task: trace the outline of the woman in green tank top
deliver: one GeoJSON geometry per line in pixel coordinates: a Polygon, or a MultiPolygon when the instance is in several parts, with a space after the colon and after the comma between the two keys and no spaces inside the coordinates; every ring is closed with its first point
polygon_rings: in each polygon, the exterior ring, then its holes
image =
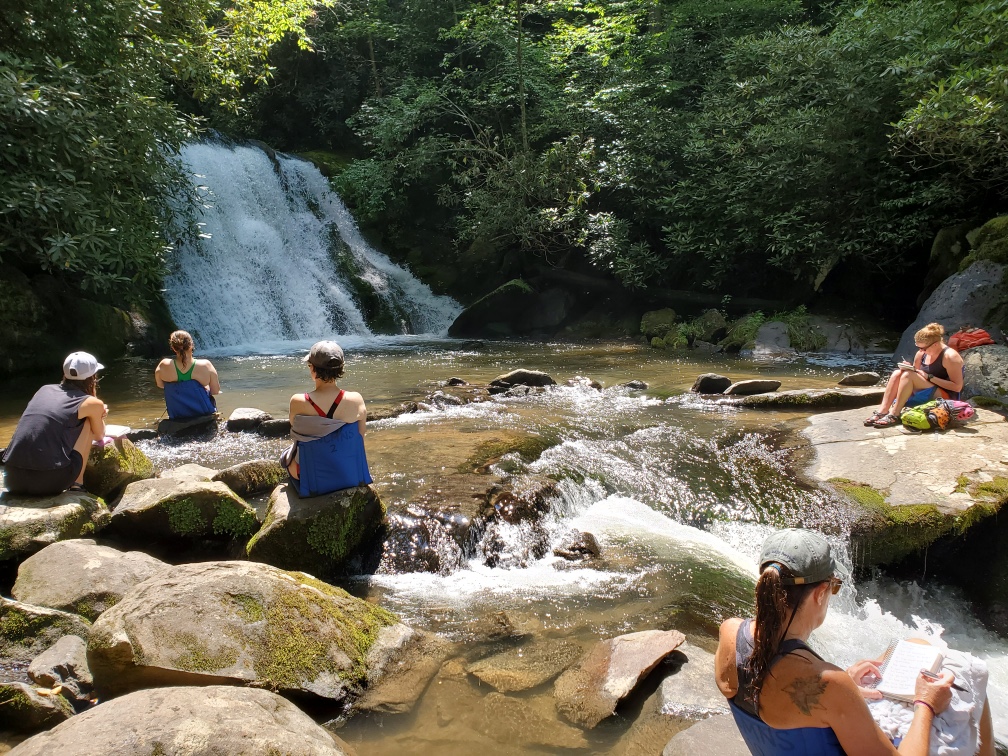
{"type": "Polygon", "coordinates": [[[164,389],[165,384],[189,381],[195,381],[205,388],[210,397],[220,394],[220,385],[217,371],[210,361],[205,359],[194,359],[193,355],[194,343],[191,335],[182,329],[171,333],[169,343],[175,358],[164,358],[155,370],[155,380],[158,387],[164,389]]]}

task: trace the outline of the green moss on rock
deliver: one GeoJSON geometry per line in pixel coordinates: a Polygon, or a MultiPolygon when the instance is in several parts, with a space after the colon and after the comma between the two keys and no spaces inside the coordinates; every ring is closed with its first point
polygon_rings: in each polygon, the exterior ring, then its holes
{"type": "Polygon", "coordinates": [[[477,471],[485,471],[488,466],[495,463],[507,454],[518,453],[525,461],[530,462],[537,460],[545,450],[557,443],[541,435],[528,434],[489,439],[480,443],[466,461],[457,468],[459,472],[466,473],[477,471]]]}
{"type": "Polygon", "coordinates": [[[665,308],[647,312],[642,316],[640,328],[641,333],[647,338],[652,340],[656,339],[663,340],[675,329],[677,321],[677,314],[672,308],[665,308]]]}
{"type": "Polygon", "coordinates": [[[225,669],[234,665],[238,659],[238,649],[234,647],[225,647],[218,653],[214,654],[210,653],[204,640],[191,633],[180,632],[176,634],[172,640],[172,646],[183,649],[180,654],[175,660],[174,664],[176,668],[184,671],[202,673],[210,673],[225,669]]]}
{"type": "Polygon", "coordinates": [[[972,251],[965,257],[960,265],[960,271],[965,271],[974,263],[980,260],[987,260],[1000,264],[1008,264],[1008,215],[1004,215],[993,218],[983,225],[972,237],[972,251]]]}
{"type": "Polygon", "coordinates": [[[167,500],[163,505],[167,511],[169,527],[174,533],[184,536],[204,532],[207,528],[207,523],[198,505],[190,499],[185,498],[167,500]]]}
{"type": "Polygon", "coordinates": [[[249,537],[257,531],[260,526],[253,510],[242,507],[231,501],[223,500],[216,503],[216,515],[212,524],[214,535],[228,535],[234,538],[244,539],[249,537]]]}

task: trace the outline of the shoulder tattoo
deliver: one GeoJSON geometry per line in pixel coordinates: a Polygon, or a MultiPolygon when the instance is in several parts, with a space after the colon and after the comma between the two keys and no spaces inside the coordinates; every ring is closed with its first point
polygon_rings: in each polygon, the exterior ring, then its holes
{"type": "Polygon", "coordinates": [[[810,716],[813,709],[826,709],[819,701],[826,689],[827,683],[818,676],[813,677],[805,677],[796,679],[783,689],[802,714],[810,716]]]}

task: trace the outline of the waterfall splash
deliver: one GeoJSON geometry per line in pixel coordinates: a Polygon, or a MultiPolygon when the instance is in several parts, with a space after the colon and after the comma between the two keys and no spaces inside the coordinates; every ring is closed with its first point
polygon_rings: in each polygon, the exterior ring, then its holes
{"type": "Polygon", "coordinates": [[[257,351],[267,344],[306,342],[333,336],[370,336],[374,333],[443,335],[461,308],[453,299],[438,295],[365,241],[350,213],[317,168],[305,161],[277,154],[274,159],[259,148],[211,143],[188,144],[180,155],[197,182],[203,201],[200,238],[178,246],[167,278],[165,298],[175,322],[192,333],[201,350],[257,351]]]}

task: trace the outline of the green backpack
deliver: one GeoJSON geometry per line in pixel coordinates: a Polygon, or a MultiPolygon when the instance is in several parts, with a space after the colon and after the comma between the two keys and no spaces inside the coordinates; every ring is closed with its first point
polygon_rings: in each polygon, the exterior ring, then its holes
{"type": "Polygon", "coordinates": [[[941,408],[944,403],[939,400],[933,400],[924,404],[912,407],[904,408],[900,415],[900,420],[905,427],[921,431],[926,431],[938,428],[944,428],[947,424],[948,412],[941,418],[941,408]],[[945,423],[941,423],[940,419],[945,419],[945,423]]]}

